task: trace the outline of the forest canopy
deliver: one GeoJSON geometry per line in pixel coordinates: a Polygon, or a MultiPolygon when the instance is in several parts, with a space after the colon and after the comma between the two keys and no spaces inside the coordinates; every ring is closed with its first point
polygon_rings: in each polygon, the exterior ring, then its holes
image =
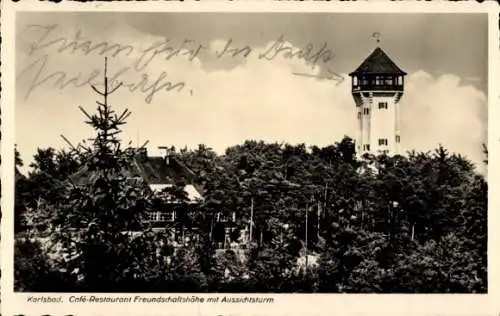
{"type": "MultiPolygon", "coordinates": [[[[245,262],[241,263],[226,254],[214,261],[215,245],[202,238],[199,245],[176,252],[173,265],[142,267],[141,277],[130,279],[116,276],[116,284],[110,284],[110,290],[124,288],[121,283],[146,291],[181,291],[180,286],[188,291],[333,292],[486,292],[487,285],[487,183],[466,158],[449,153],[443,146],[430,153],[412,152],[405,156],[376,156],[356,157],[352,140],[347,137],[334,145],[322,147],[250,141],[228,148],[224,155],[218,155],[204,144],[194,150],[182,149],[171,152],[196,174],[196,180],[203,188],[204,200],[197,211],[204,216],[196,217],[202,233],[208,234],[207,220],[216,213],[229,214],[234,211],[238,227],[243,230],[249,222],[253,205],[254,243],[245,262]],[[305,217],[308,210],[307,248],[310,255],[317,259],[308,269],[295,274],[290,272],[299,258],[304,256],[306,235],[305,217]]],[[[29,175],[17,181],[16,227],[19,237],[28,230],[26,218],[56,221],[61,202],[69,199],[59,187],[83,163],[68,153],[50,148],[38,150],[29,175]]],[[[64,273],[52,271],[41,248],[29,255],[36,244],[21,243],[21,237],[16,246],[16,280],[29,279],[35,285],[19,285],[17,289],[34,290],[58,290],[49,287],[69,282],[64,273]],[[48,283],[36,280],[42,276],[60,278],[59,282],[48,283]],[[35,268],[46,270],[42,273],[29,272],[35,268]]],[[[126,259],[119,258],[113,267],[120,274],[131,267],[122,267],[126,259]]],[[[139,256],[154,256],[152,251],[139,256]]],[[[123,247],[131,250],[123,240],[123,247]]]]}
{"type": "MultiPolygon", "coordinates": [[[[274,143],[252,140],[230,147],[221,156],[204,144],[195,149],[170,149],[169,157],[180,161],[192,171],[194,183],[202,189],[203,200],[191,205],[182,190],[183,183],[178,183],[158,194],[151,192],[143,179],[131,181],[126,172],[134,162],[138,150],[123,145],[118,135],[131,112],[116,113],[108,103],[109,92],[106,79],[104,90],[93,89],[104,98],[93,115],[81,110],[95,133],[88,146],[75,146],[69,152],[52,148],[38,149],[28,174],[16,177],[15,208],[15,291],[79,292],[294,292],[355,293],[487,293],[487,182],[467,158],[450,152],[442,146],[431,152],[410,152],[404,155],[357,155],[353,139],[346,137],[326,147],[274,143]],[[165,205],[175,197],[175,227],[191,232],[190,242],[173,240],[168,230],[153,230],[145,219],[148,213],[165,205]],[[228,218],[234,232],[250,230],[249,242],[221,249],[214,231],[214,223],[228,218]],[[85,183],[78,183],[75,177],[83,171],[87,177],[85,183]]],[[[16,153],[16,167],[23,163],[16,153]]]]}

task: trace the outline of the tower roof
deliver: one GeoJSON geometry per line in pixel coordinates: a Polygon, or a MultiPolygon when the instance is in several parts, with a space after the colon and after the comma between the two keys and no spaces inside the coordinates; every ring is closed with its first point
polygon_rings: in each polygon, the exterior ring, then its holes
{"type": "Polygon", "coordinates": [[[407,73],[400,69],[387,55],[381,48],[377,47],[363,62],[355,71],[348,74],[351,76],[362,74],[385,74],[402,75],[406,75],[407,73]]]}

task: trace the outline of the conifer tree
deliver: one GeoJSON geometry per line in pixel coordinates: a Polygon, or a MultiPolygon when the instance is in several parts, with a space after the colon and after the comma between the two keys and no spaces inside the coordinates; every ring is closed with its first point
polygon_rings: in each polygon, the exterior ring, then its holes
{"type": "Polygon", "coordinates": [[[143,186],[132,183],[125,176],[127,170],[132,164],[134,152],[130,150],[123,150],[118,137],[125,122],[131,113],[127,109],[118,115],[111,107],[108,97],[120,87],[109,88],[107,78],[107,70],[105,65],[104,78],[104,88],[101,92],[96,86],[91,86],[97,94],[103,97],[103,102],[97,101],[98,106],[95,114],[90,114],[80,107],[87,119],[85,123],[90,125],[96,132],[95,138],[90,139],[92,146],[76,148],[83,161],[83,169],[64,186],[62,197],[55,207],[56,213],[54,219],[55,241],[61,244],[64,260],[60,261],[61,266],[78,285],[77,289],[93,291],[118,291],[120,286],[134,278],[129,271],[141,262],[139,253],[130,253],[128,245],[133,239],[133,232],[141,230],[143,214],[150,208],[149,193],[143,186]]]}

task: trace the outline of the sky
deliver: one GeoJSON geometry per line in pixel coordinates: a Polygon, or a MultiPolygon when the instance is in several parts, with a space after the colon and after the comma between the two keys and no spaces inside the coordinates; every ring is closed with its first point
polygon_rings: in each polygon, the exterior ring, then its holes
{"type": "Polygon", "coordinates": [[[483,14],[254,13],[60,13],[18,13],[16,24],[16,143],[26,166],[38,148],[67,148],[61,134],[75,144],[92,136],[92,130],[84,123],[85,117],[78,107],[92,113],[102,98],[91,90],[90,83],[102,87],[104,56],[108,56],[108,79],[112,88],[120,81],[123,85],[109,97],[109,102],[117,112],[127,108],[132,112],[121,136],[126,143],[141,144],[148,140],[148,151],[158,155],[158,145],[194,148],[202,142],[222,154],[227,147],[252,139],[324,146],[340,141],[344,135],[356,136],[356,115],[349,74],[379,45],[399,67],[408,73],[405,83],[405,93],[401,101],[401,146],[406,150],[428,151],[441,144],[453,152],[463,154],[482,168],[482,143],[487,143],[487,83],[488,49],[487,16],[483,14]],[[380,34],[378,44],[373,33],[380,34]],[[329,72],[336,74],[328,79],[329,72]]]}

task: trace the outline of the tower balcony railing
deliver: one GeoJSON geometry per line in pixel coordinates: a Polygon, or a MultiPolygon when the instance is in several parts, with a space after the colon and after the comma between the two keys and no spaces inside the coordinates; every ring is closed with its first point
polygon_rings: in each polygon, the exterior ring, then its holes
{"type": "Polygon", "coordinates": [[[363,92],[382,91],[394,91],[403,92],[405,86],[401,85],[374,85],[368,84],[366,85],[362,85],[352,86],[352,92],[363,92]]]}

